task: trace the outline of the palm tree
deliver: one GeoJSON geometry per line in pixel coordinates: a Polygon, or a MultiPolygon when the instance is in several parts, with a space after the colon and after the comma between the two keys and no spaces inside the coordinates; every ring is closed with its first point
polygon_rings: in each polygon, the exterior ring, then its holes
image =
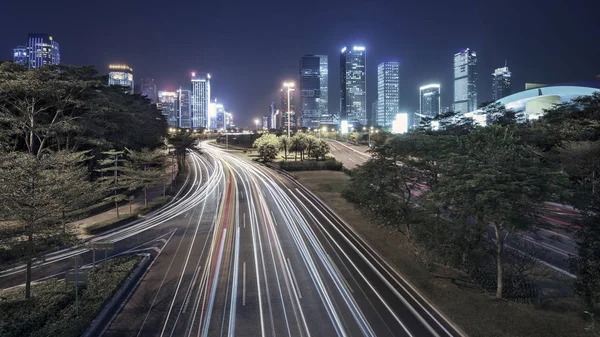
{"type": "Polygon", "coordinates": [[[280,150],[283,149],[284,151],[284,160],[287,161],[287,152],[291,142],[289,138],[287,136],[283,135],[279,137],[280,150]]]}

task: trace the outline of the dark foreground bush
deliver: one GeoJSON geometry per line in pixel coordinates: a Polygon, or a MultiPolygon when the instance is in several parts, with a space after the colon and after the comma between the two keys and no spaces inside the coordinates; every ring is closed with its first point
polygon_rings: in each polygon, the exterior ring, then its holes
{"type": "Polygon", "coordinates": [[[120,226],[133,221],[137,219],[138,215],[136,212],[132,214],[128,214],[120,217],[121,218],[116,218],[97,223],[90,226],[86,228],[86,233],[93,235],[101,233],[120,226]]]}
{"type": "Polygon", "coordinates": [[[288,161],[280,163],[280,168],[287,171],[303,171],[324,170],[341,171],[343,166],[341,162],[337,161],[334,159],[323,161],[288,161]]]}
{"type": "Polygon", "coordinates": [[[81,335],[135,267],[140,260],[138,256],[118,258],[98,265],[94,271],[90,270],[88,276],[89,285],[79,288],[79,316],[75,315],[75,286],[66,286],[64,279],[53,279],[32,285],[32,298],[24,300],[24,288],[18,288],[0,293],[0,336],[7,337],[33,336],[37,337],[46,336],[76,337],[81,335]]]}

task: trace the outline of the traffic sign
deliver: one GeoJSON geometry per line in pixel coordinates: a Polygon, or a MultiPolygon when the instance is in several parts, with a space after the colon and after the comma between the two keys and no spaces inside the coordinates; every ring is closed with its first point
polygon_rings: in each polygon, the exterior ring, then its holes
{"type": "Polygon", "coordinates": [[[65,274],[66,285],[86,285],[88,282],[88,275],[87,270],[80,270],[76,271],[73,270],[69,271],[65,274]]]}

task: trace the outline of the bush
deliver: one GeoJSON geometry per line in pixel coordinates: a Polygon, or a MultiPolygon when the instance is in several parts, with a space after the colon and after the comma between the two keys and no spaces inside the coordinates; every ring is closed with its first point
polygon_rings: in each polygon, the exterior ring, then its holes
{"type": "Polygon", "coordinates": [[[149,202],[147,206],[145,207],[140,208],[137,212],[137,214],[141,215],[145,215],[163,206],[169,202],[172,198],[172,196],[168,195],[164,196],[163,196],[156,198],[150,202],[149,202]]]}
{"type": "Polygon", "coordinates": [[[320,161],[288,161],[280,163],[280,168],[287,171],[305,171],[324,170],[341,171],[343,166],[341,162],[331,159],[332,160],[320,161]]]}
{"type": "Polygon", "coordinates": [[[65,281],[61,279],[53,279],[34,284],[32,291],[33,297],[27,300],[23,299],[24,295],[24,288],[19,288],[1,293],[3,298],[0,302],[0,336],[14,337],[21,336],[60,336],[73,337],[81,335],[124,281],[128,277],[139,261],[139,257],[124,257],[99,264],[96,269],[88,272],[88,285],[79,289],[79,316],[75,316],[74,305],[75,295],[73,286],[66,286],[65,281]]]}
{"type": "Polygon", "coordinates": [[[128,214],[119,218],[115,218],[94,224],[86,228],[86,232],[89,234],[94,235],[113,229],[125,224],[133,221],[137,219],[138,215],[136,212],[132,214],[128,214]]]}

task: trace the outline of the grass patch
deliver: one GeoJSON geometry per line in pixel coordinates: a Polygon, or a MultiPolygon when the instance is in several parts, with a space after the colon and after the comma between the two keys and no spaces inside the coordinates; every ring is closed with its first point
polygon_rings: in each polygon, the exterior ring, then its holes
{"type": "Polygon", "coordinates": [[[143,207],[137,210],[136,214],[137,213],[140,215],[145,215],[163,206],[169,202],[172,198],[172,196],[168,195],[167,195],[156,198],[148,203],[146,207],[143,207]]]}
{"type": "Polygon", "coordinates": [[[525,304],[496,300],[493,296],[480,290],[464,274],[450,269],[438,267],[433,271],[428,270],[418,259],[402,234],[376,225],[368,217],[340,195],[340,191],[344,189],[350,177],[341,172],[322,171],[318,172],[295,172],[298,181],[314,193],[339,215],[343,215],[344,220],[367,242],[441,310],[470,336],[503,337],[531,336],[535,337],[560,336],[594,336],[591,332],[585,330],[589,323],[582,314],[584,310],[579,301],[567,294],[548,297],[531,304],[525,304]]]}
{"type": "Polygon", "coordinates": [[[90,270],[88,276],[89,285],[79,288],[79,315],[75,316],[75,293],[74,286],[66,286],[64,279],[53,279],[37,283],[32,285],[32,298],[24,300],[24,287],[15,288],[0,292],[0,336],[8,337],[27,336],[48,336],[75,337],[81,335],[139,262],[141,258],[136,257],[123,257],[97,265],[96,270],[90,270]]]}

